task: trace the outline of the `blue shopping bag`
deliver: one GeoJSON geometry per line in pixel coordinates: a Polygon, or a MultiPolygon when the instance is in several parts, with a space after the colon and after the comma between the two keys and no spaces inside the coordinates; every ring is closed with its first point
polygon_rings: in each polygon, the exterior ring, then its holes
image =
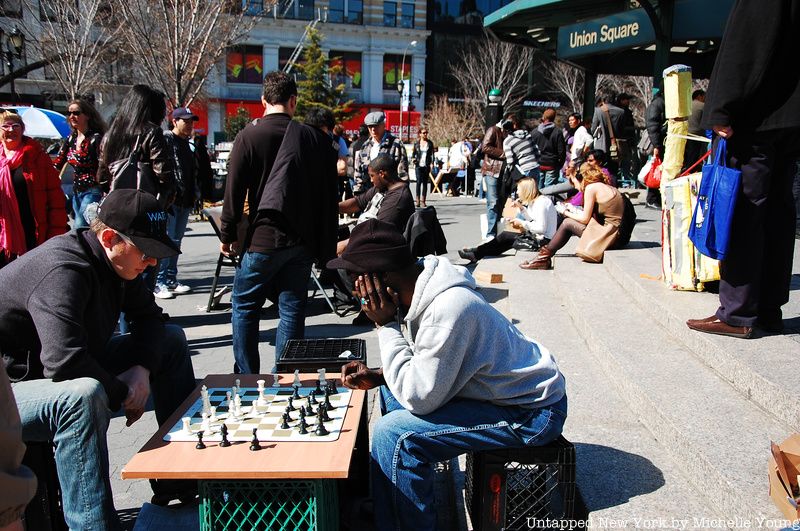
{"type": "Polygon", "coordinates": [[[706,256],[719,260],[724,259],[728,247],[732,218],[741,184],[741,171],[726,166],[726,139],[720,138],[716,146],[716,153],[713,157],[713,163],[704,166],[702,170],[702,178],[695,208],[691,224],[689,228],[689,237],[699,252],[706,256]]]}

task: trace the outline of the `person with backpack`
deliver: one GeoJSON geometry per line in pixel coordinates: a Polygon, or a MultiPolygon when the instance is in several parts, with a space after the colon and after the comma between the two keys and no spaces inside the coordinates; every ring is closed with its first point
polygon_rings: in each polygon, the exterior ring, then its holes
{"type": "Polygon", "coordinates": [[[556,184],[559,180],[559,172],[566,158],[566,142],[560,130],[555,124],[556,111],[550,107],[542,114],[542,122],[531,136],[540,153],[539,162],[540,178],[539,176],[539,189],[556,184]]]}

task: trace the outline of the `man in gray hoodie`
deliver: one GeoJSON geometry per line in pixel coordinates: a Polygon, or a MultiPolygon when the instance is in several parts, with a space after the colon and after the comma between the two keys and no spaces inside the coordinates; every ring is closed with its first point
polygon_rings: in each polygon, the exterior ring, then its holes
{"type": "Polygon", "coordinates": [[[465,268],[452,265],[447,259],[428,255],[420,264],[413,258],[403,237],[393,226],[374,219],[361,224],[353,230],[348,247],[340,257],[328,263],[328,268],[344,268],[355,277],[356,294],[366,315],[378,325],[382,369],[370,369],[358,361],[343,366],[342,381],[349,388],[368,389],[380,386],[382,417],[374,426],[371,455],[372,481],[377,529],[434,530],[436,522],[433,489],[434,464],[470,451],[543,445],[559,437],[568,411],[564,379],[548,349],[524,335],[477,292],[474,279],[465,268]],[[400,315],[404,321],[407,334],[401,329],[400,315]]]}

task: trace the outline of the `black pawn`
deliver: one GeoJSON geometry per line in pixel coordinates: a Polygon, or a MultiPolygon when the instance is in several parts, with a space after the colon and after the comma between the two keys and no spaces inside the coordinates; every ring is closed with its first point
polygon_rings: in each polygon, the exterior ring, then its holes
{"type": "Polygon", "coordinates": [[[317,393],[321,394],[322,392],[322,391],[319,380],[316,381],[316,386],[314,392],[314,394],[318,394],[317,393]]]}
{"type": "Polygon", "coordinates": [[[303,435],[308,434],[307,425],[304,415],[300,418],[299,429],[299,434],[303,435]]]}
{"type": "Polygon", "coordinates": [[[327,422],[332,420],[328,414],[327,412],[327,408],[324,403],[320,405],[319,412],[319,416],[321,416],[323,421],[327,422]]]}
{"type": "Polygon", "coordinates": [[[328,384],[327,388],[330,392],[330,394],[337,394],[338,392],[337,388],[334,382],[335,381],[329,381],[328,384]]]}
{"type": "Polygon", "coordinates": [[[329,434],[328,430],[326,429],[322,420],[322,417],[318,416],[317,418],[317,422],[315,428],[315,435],[320,436],[324,436],[329,434]]]}
{"type": "Polygon", "coordinates": [[[293,405],[293,396],[290,396],[288,399],[288,405],[287,409],[290,411],[295,411],[296,408],[293,405]]]}
{"type": "Polygon", "coordinates": [[[280,426],[281,429],[289,429],[288,419],[288,415],[289,414],[285,413],[282,416],[282,422],[280,426]]]}
{"type": "Polygon", "coordinates": [[[312,416],[316,414],[315,410],[313,409],[311,401],[309,399],[309,402],[306,407],[306,415],[308,416],[312,416]]]}
{"type": "Polygon", "coordinates": [[[306,412],[304,407],[302,405],[299,410],[299,417],[302,422],[304,420],[306,416],[306,412]]]}
{"type": "Polygon", "coordinates": [[[312,393],[308,395],[309,403],[312,404],[317,405],[318,403],[317,399],[316,398],[316,393],[312,393]]]}
{"type": "Polygon", "coordinates": [[[295,400],[296,399],[300,398],[299,390],[299,386],[295,385],[293,387],[293,392],[292,396],[295,400]]]}
{"type": "Polygon", "coordinates": [[[196,449],[203,449],[207,448],[203,441],[203,431],[201,430],[202,431],[198,431],[197,435],[198,441],[196,445],[196,449]]]}
{"type": "Polygon", "coordinates": [[[285,409],[285,414],[287,421],[293,421],[290,414],[290,409],[288,405],[285,409]]]}
{"type": "Polygon", "coordinates": [[[257,428],[253,428],[252,433],[253,431],[253,438],[251,442],[251,444],[249,448],[251,451],[257,451],[261,449],[261,447],[259,441],[257,437],[257,428]]]}
{"type": "Polygon", "coordinates": [[[327,410],[333,409],[332,405],[330,401],[330,392],[329,388],[325,388],[325,393],[324,406],[325,404],[327,410]]]}
{"type": "Polygon", "coordinates": [[[227,447],[231,446],[231,444],[227,437],[228,435],[228,430],[227,425],[223,423],[221,427],[220,434],[221,432],[221,441],[219,445],[221,447],[227,447]]]}

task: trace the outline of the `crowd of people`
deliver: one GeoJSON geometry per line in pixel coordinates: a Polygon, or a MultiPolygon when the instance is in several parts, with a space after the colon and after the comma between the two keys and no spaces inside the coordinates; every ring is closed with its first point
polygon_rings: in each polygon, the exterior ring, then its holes
{"type": "MultiPolygon", "coordinates": [[[[573,235],[580,237],[576,253],[587,262],[602,262],[604,251],[628,243],[636,213],[617,185],[632,181],[638,161],[629,95],[601,96],[589,125],[573,113],[562,131],[551,108],[529,127],[513,113],[486,129],[482,140],[454,139],[441,162],[424,126],[408,154],[402,142],[387,130],[383,112],[368,113],[360,135],[348,144],[329,110],[317,107],[296,117],[298,90],[293,78],[278,71],[265,74],[262,96],[264,114],[238,133],[231,152],[220,229],[220,252],[237,259],[231,317],[234,373],[262,373],[259,314],[267,298],[278,303],[277,352],[291,339],[304,337],[306,292],[313,264],[329,269],[360,311],[360,320],[376,324],[382,368],[352,362],[342,367],[342,384],[353,389],[379,389],[382,417],[372,430],[371,479],[377,528],[434,529],[436,521],[432,487],[434,464],[469,451],[544,445],[560,435],[568,411],[564,379],[550,350],[522,333],[480,295],[470,271],[438,255],[416,256],[403,232],[416,213],[427,206],[427,186],[446,182],[453,193],[486,191],[487,225],[481,245],[459,251],[471,263],[520,245],[539,252],[519,265],[526,270],[550,269],[555,255],[573,235]],[[342,214],[355,216],[353,230],[340,228],[342,214]],[[409,189],[409,170],[416,175],[416,195],[409,189]]],[[[115,529],[120,526],[110,487],[106,433],[113,412],[122,411],[128,427],[142,417],[151,393],[157,422],[161,425],[196,386],[184,330],[170,322],[156,301],[189,291],[178,279],[177,259],[188,218],[210,169],[204,145],[193,141],[194,114],[186,107],[171,111],[169,132],[160,127],[168,111],[164,95],[145,85],[134,85],[108,127],[90,103],[78,98],[67,106],[71,133],[53,161],[26,132],[19,115],[0,111],[0,286],[0,317],[0,349],[5,369],[0,376],[0,486],[9,493],[0,507],[0,527],[15,524],[34,490],[35,478],[20,463],[24,441],[53,442],[67,525],[75,529],[115,529]],[[74,169],[71,231],[58,172],[68,164],[74,169]]],[[[792,178],[797,182],[799,84],[790,84],[771,54],[791,55],[791,32],[777,24],[756,41],[747,38],[749,21],[762,17],[787,24],[797,20],[797,10],[778,3],[767,7],[736,3],[707,94],[695,91],[690,130],[699,133],[708,128],[729,141],[733,164],[742,168],[743,196],[735,208],[730,251],[723,263],[719,310],[712,317],[688,321],[688,327],[703,332],[749,338],[754,326],[780,332],[792,268],[792,178]],[[768,65],[755,85],[745,76],[760,64],[768,65]]],[[[664,152],[664,96],[657,94],[647,111],[648,150],[656,156],[664,152]]],[[[198,491],[194,481],[153,481],[154,503],[192,499],[198,491]]],[[[648,194],[648,205],[660,206],[655,190],[648,194]]]]}

